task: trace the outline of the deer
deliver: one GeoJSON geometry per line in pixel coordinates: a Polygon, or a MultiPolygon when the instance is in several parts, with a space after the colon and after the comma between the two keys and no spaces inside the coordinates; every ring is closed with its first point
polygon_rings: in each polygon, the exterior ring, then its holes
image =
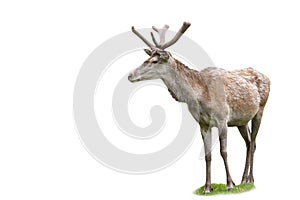
{"type": "Polygon", "coordinates": [[[170,26],[166,25],[159,29],[153,26],[153,30],[159,35],[160,41],[156,40],[152,31],[151,36],[154,44],[151,43],[132,26],[132,32],[146,44],[150,49],[143,49],[150,57],[128,75],[128,81],[134,82],[157,79],[161,79],[168,89],[171,95],[176,101],[187,104],[188,110],[199,125],[204,147],[206,167],[206,179],[203,192],[206,194],[210,193],[213,189],[211,182],[211,162],[212,158],[211,153],[212,149],[212,128],[217,127],[220,146],[220,153],[224,163],[226,174],[226,183],[227,191],[231,191],[235,185],[230,174],[227,158],[227,127],[237,127],[246,145],[246,160],[243,174],[241,184],[245,184],[254,183],[253,168],[254,153],[256,149],[256,137],[262,120],[263,112],[269,96],[270,88],[270,79],[265,75],[252,68],[228,71],[221,68],[213,67],[209,67],[199,71],[189,68],[181,62],[173,57],[170,52],[166,51],[165,49],[176,43],[179,39],[190,26],[190,23],[184,22],[180,29],[170,41],[165,42],[165,34],[170,26]],[[249,127],[251,121],[251,131],[249,127]]]}

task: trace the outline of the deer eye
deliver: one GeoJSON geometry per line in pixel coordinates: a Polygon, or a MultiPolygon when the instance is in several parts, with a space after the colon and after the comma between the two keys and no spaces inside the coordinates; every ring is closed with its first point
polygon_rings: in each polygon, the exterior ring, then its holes
{"type": "Polygon", "coordinates": [[[158,63],[158,60],[154,60],[154,61],[151,62],[155,64],[158,63]]]}

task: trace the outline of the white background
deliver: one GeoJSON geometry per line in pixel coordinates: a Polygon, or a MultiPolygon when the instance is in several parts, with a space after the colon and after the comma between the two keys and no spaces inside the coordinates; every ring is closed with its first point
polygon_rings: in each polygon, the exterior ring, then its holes
{"type": "MultiPolygon", "coordinates": [[[[172,30],[177,30],[184,20],[189,21],[193,24],[185,34],[202,46],[219,68],[234,69],[251,66],[268,75],[272,82],[270,98],[266,108],[261,128],[257,140],[254,175],[257,189],[251,192],[239,195],[212,197],[218,199],[251,199],[263,197],[292,197],[298,195],[299,171],[299,135],[298,124],[299,80],[298,69],[300,65],[299,55],[300,37],[299,19],[300,15],[298,1],[205,1],[131,1],[117,1],[111,0],[106,2],[94,1],[52,1],[47,3],[40,1],[1,1],[0,6],[0,144],[0,199],[197,199],[202,198],[192,193],[196,188],[202,186],[205,180],[205,162],[199,158],[201,138],[199,133],[190,149],[178,162],[164,170],[153,174],[141,175],[129,175],[116,172],[105,167],[92,158],[81,144],[74,124],[72,110],[72,95],[76,78],[82,64],[89,54],[100,44],[115,35],[129,30],[132,25],[142,28],[168,23],[172,30]]],[[[232,177],[236,183],[240,183],[245,157],[244,141],[232,127],[229,131],[228,152],[232,177]]],[[[212,182],[225,182],[225,172],[217,146],[213,151],[212,174],[212,182]]]]}

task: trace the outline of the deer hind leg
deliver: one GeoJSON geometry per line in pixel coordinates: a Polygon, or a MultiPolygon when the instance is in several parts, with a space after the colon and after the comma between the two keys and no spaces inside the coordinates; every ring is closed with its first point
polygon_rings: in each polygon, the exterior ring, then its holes
{"type": "Polygon", "coordinates": [[[247,125],[243,125],[245,126],[238,126],[238,129],[240,133],[245,141],[247,150],[246,155],[246,159],[245,166],[242,178],[241,184],[243,184],[247,183],[249,169],[251,153],[250,155],[250,145],[251,139],[249,126],[247,125]]]}
{"type": "Polygon", "coordinates": [[[227,123],[223,123],[222,125],[218,127],[219,131],[220,148],[220,152],[224,162],[226,172],[227,180],[227,189],[228,191],[232,190],[234,185],[235,185],[233,181],[232,180],[229,170],[229,168],[227,158],[227,123]]]}
{"type": "Polygon", "coordinates": [[[211,147],[212,139],[211,132],[211,128],[202,128],[201,126],[201,133],[203,140],[205,152],[206,170],[206,179],[204,191],[205,194],[210,193],[213,189],[211,185],[211,147]]]}
{"type": "Polygon", "coordinates": [[[252,127],[250,147],[250,155],[251,153],[250,162],[250,170],[249,175],[247,179],[247,183],[252,183],[254,182],[253,171],[253,167],[254,153],[256,149],[256,137],[260,126],[263,113],[263,107],[261,107],[258,112],[254,117],[252,120],[252,127]]]}

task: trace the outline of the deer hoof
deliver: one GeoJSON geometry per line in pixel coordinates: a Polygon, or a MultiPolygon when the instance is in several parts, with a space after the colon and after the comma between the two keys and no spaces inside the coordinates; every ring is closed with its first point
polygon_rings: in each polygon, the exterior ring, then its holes
{"type": "Polygon", "coordinates": [[[247,178],[247,183],[254,183],[254,180],[253,175],[249,175],[247,178]]]}
{"type": "Polygon", "coordinates": [[[204,190],[204,194],[209,194],[212,190],[213,192],[213,187],[210,185],[206,185],[204,190]]]}
{"type": "Polygon", "coordinates": [[[232,180],[231,182],[227,183],[227,191],[232,191],[233,188],[235,184],[232,180]]]}
{"type": "Polygon", "coordinates": [[[246,184],[247,182],[247,178],[249,177],[245,176],[247,177],[243,177],[241,183],[242,184],[246,184]]]}

